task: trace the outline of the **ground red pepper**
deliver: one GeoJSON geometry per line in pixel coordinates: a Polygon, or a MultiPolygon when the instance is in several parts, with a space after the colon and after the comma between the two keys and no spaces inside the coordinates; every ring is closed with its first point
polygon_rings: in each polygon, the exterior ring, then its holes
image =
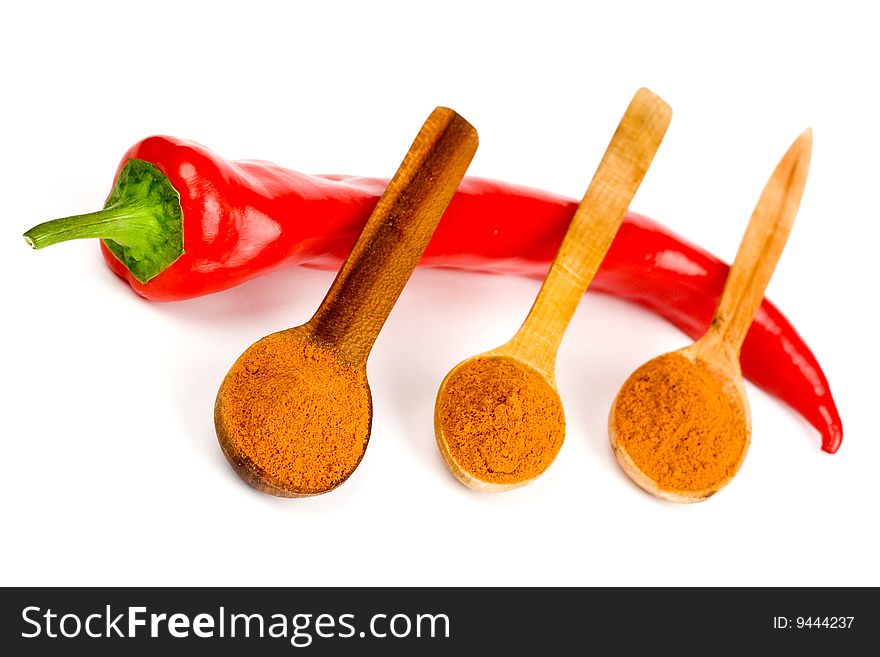
{"type": "MultiPolygon", "coordinates": [[[[137,143],[124,155],[104,211],[47,222],[27,231],[25,238],[35,248],[75,238],[100,237],[107,265],[144,298],[166,301],[185,299],[226,289],[279,267],[302,264],[335,270],[341,264],[386,186],[387,180],[341,176],[310,176],[264,162],[231,162],[192,142],[157,135],[137,143]]],[[[544,277],[577,205],[578,201],[539,190],[476,178],[464,179],[421,260],[421,265],[544,277]]],[[[648,218],[629,213],[590,287],[648,308],[696,339],[705,332],[726,279],[728,266],[708,252],[680,238],[648,218]]],[[[789,405],[821,432],[823,450],[834,453],[842,441],[842,425],[826,379],[814,355],[782,313],[765,299],[744,342],[741,359],[745,377],[789,405]]]]}

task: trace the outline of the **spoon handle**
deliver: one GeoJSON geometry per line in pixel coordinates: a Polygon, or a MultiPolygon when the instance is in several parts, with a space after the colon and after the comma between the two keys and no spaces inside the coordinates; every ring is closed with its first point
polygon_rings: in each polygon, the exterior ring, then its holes
{"type": "Polygon", "coordinates": [[[641,88],[634,96],[618,126],[591,182],[576,211],[538,295],[523,325],[514,337],[502,350],[529,363],[552,381],[557,350],[566,328],[621,225],[627,209],[656,153],[671,120],[672,111],[667,103],[647,89],[641,88]]]}
{"type": "Polygon", "coordinates": [[[738,364],[740,350],[789,235],[803,194],[810,162],[812,143],[812,130],[807,128],[795,141],[780,161],[763,190],[745,232],[708,331],[698,343],[698,349],[703,357],[719,357],[738,364]]]}
{"type": "Polygon", "coordinates": [[[438,106],[427,119],[368,220],[322,303],[308,324],[314,337],[333,346],[339,355],[354,365],[365,364],[373,343],[428,243],[441,217],[472,160],[478,144],[477,132],[469,123],[452,110],[438,106]]]}

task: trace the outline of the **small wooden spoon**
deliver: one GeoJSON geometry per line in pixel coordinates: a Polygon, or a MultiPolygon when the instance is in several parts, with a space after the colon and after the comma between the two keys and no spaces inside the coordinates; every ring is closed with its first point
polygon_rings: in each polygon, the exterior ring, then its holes
{"type": "Polygon", "coordinates": [[[477,490],[502,491],[527,484],[545,470],[556,456],[564,436],[564,416],[556,387],[554,370],[557,352],[567,325],[615,236],[627,209],[647,170],[671,120],[671,107],[647,89],[640,89],[630,103],[576,212],[540,291],[523,325],[510,341],[498,348],[463,361],[446,376],[439,389],[435,409],[435,432],[439,448],[454,476],[465,485],[477,490]],[[506,427],[481,435],[472,419],[478,416],[486,423],[496,422],[490,416],[502,414],[510,420],[508,408],[512,402],[525,418],[544,412],[552,426],[551,435],[506,436],[506,427]],[[495,466],[485,455],[479,458],[488,470],[494,470],[490,481],[483,477],[462,454],[466,451],[482,450],[491,441],[495,453],[506,452],[510,441],[526,441],[521,449],[529,453],[528,464],[516,462],[516,458],[504,453],[495,466]],[[459,407],[456,394],[478,386],[479,408],[459,407]],[[513,392],[515,400],[509,399],[506,392],[497,388],[499,378],[522,383],[523,387],[513,392]],[[463,419],[463,429],[453,420],[453,414],[463,419]]]}
{"type": "MultiPolygon", "coordinates": [[[[785,244],[795,218],[806,182],[812,143],[812,132],[808,129],[793,144],[781,160],[766,185],[755,208],[731,269],[709,329],[699,340],[687,347],[649,362],[642,367],[658,366],[653,384],[643,374],[640,404],[656,410],[664,404],[661,385],[676,355],[686,359],[688,376],[709,376],[719,384],[733,411],[730,415],[740,426],[730,426],[725,439],[741,436],[741,444],[732,446],[730,465],[719,479],[692,489],[663,487],[639,466],[624,446],[624,439],[646,440],[648,435],[633,436],[622,433],[620,425],[626,420],[621,409],[623,392],[643,369],[637,370],[623,386],[612,407],[609,420],[610,443],[622,468],[635,483],[651,494],[674,502],[694,502],[706,499],[732,480],[744,460],[750,441],[751,423],[740,363],[741,347],[785,244]]],[[[677,436],[678,440],[690,431],[706,431],[706,422],[692,416],[681,421],[702,423],[694,429],[693,425],[677,436]]],[[[699,468],[697,461],[688,465],[699,468]]]]}
{"type": "Polygon", "coordinates": [[[428,118],[377,205],[318,310],[307,324],[265,337],[248,348],[234,364],[220,387],[215,406],[215,427],[223,452],[241,478],[256,488],[278,496],[295,497],[325,493],[345,481],[359,464],[369,440],[372,412],[371,394],[366,376],[366,363],[377,335],[415,267],[473,157],[478,144],[477,131],[451,109],[437,108],[428,118]]]}

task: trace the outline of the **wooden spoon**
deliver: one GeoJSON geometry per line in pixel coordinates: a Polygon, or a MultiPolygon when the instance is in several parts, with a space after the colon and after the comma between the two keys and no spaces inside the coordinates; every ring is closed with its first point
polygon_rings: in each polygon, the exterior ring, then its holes
{"type": "Polygon", "coordinates": [[[545,470],[556,456],[564,436],[564,417],[556,387],[554,370],[557,352],[567,325],[609,247],[668,127],[671,117],[671,107],[647,89],[640,89],[631,101],[574,216],[550,270],[523,325],[510,341],[498,348],[461,362],[446,376],[439,390],[435,408],[435,433],[440,450],[454,476],[465,485],[478,490],[501,491],[527,484],[545,470]],[[528,417],[530,423],[541,415],[550,426],[544,435],[532,435],[533,426],[497,426],[528,417]],[[458,400],[466,393],[474,404],[463,408],[458,400]],[[528,457],[519,461],[513,451],[528,452],[528,457]],[[488,476],[474,466],[479,461],[488,476]],[[498,386],[513,386],[509,391],[498,386]]]}
{"type": "Polygon", "coordinates": [[[415,267],[475,153],[478,142],[476,129],[452,110],[438,107],[428,118],[377,205],[318,310],[307,324],[265,337],[248,348],[234,364],[220,387],[215,406],[215,429],[225,455],[240,476],[255,488],[278,496],[293,497],[325,493],[345,481],[359,464],[369,440],[372,412],[371,394],[366,376],[366,362],[377,335],[415,267]]]}
{"type": "MultiPolygon", "coordinates": [[[[811,152],[812,132],[808,129],[793,144],[781,160],[765,187],[755,208],[731,269],[709,329],[699,340],[687,347],[649,362],[632,375],[616,398],[611,410],[609,421],[610,442],[620,464],[629,477],[647,492],[667,500],[679,502],[696,502],[708,498],[731,480],[743,462],[750,442],[751,423],[740,363],[741,347],[785,244],[796,215],[806,181],[811,152]],[[663,384],[671,367],[677,361],[680,373],[683,363],[686,377],[709,377],[717,383],[730,406],[733,423],[724,435],[713,436],[708,439],[739,440],[712,461],[722,473],[695,487],[660,485],[660,475],[646,473],[647,464],[641,466],[623,443],[637,446],[639,441],[650,440],[655,455],[665,448],[675,449],[682,455],[688,438],[709,433],[708,425],[720,418],[690,417],[681,420],[692,424],[676,433],[677,445],[661,445],[662,440],[654,431],[632,436],[632,409],[623,412],[623,394],[642,371],[639,405],[654,412],[668,404],[663,384]],[[650,377],[646,375],[653,363],[655,372],[650,377]],[[621,430],[623,423],[630,429],[621,430]]],[[[696,472],[705,465],[695,461],[687,463],[689,472],[696,472]]]]}

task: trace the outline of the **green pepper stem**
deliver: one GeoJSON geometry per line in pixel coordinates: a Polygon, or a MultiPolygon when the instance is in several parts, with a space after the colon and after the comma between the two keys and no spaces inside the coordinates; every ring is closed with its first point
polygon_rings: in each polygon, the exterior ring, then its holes
{"type": "Polygon", "coordinates": [[[158,226],[154,214],[147,208],[135,203],[121,201],[99,211],[56,219],[39,224],[24,233],[24,238],[28,245],[35,249],[74,239],[93,238],[110,239],[124,246],[135,246],[145,243],[144,234],[157,230],[158,226]]]}
{"type": "Polygon", "coordinates": [[[64,241],[87,238],[102,238],[104,246],[124,265],[139,282],[145,283],[169,267],[183,253],[182,210],[179,194],[165,174],[155,164],[130,158],[121,169],[103,210],[49,221],[38,225],[24,233],[24,238],[31,248],[38,249],[64,241]]]}

